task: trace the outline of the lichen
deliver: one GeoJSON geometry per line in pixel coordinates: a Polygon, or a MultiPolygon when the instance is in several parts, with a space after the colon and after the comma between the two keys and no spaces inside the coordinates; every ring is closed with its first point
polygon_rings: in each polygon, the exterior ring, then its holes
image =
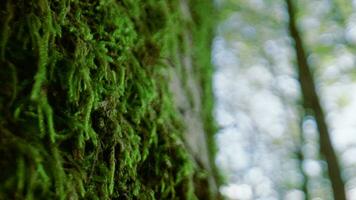
{"type": "MultiPolygon", "coordinates": [[[[112,0],[55,0],[15,1],[6,0],[0,2],[0,80],[2,87],[0,91],[0,179],[0,199],[197,199],[194,189],[194,176],[199,173],[199,169],[193,165],[182,141],[183,125],[176,113],[168,87],[169,78],[166,74],[166,59],[174,54],[172,46],[181,29],[175,25],[180,21],[179,1],[131,0],[116,1],[112,0]]],[[[212,89],[208,87],[203,91],[212,89]]]]}

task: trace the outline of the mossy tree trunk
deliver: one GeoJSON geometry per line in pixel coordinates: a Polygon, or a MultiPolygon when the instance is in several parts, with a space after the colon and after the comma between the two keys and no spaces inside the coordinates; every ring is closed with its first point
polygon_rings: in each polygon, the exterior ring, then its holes
{"type": "MultiPolygon", "coordinates": [[[[209,177],[213,174],[211,158],[207,164],[199,166],[192,155],[183,139],[187,131],[185,122],[173,100],[169,86],[171,80],[169,76],[172,67],[177,70],[182,58],[177,58],[187,44],[193,51],[188,53],[196,59],[192,66],[195,72],[196,87],[201,88],[200,95],[201,106],[199,112],[203,129],[202,134],[208,133],[207,142],[212,144],[211,111],[211,98],[209,50],[199,51],[203,47],[209,47],[211,37],[201,37],[202,31],[211,30],[211,25],[196,6],[208,6],[212,9],[211,2],[185,1],[124,0],[120,1],[108,0],[54,0],[16,1],[6,0],[0,2],[0,79],[2,88],[0,92],[0,187],[0,199],[193,199],[206,197],[214,199],[217,192],[209,177]],[[190,23],[185,23],[186,14],[181,7],[182,3],[188,6],[188,11],[194,16],[190,23]],[[189,38],[183,37],[188,30],[189,38]],[[197,188],[205,188],[199,192],[197,188]]],[[[212,150],[205,150],[202,154],[211,154],[212,150]]]]}

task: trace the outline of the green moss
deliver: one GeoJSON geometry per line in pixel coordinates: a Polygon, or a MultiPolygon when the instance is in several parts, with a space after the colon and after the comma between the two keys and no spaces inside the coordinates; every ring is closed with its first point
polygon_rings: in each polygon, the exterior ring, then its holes
{"type": "Polygon", "coordinates": [[[211,61],[211,47],[214,34],[214,27],[217,17],[216,11],[212,3],[196,0],[190,0],[189,3],[193,20],[191,27],[193,35],[193,47],[192,53],[196,76],[202,88],[202,111],[201,115],[204,121],[204,126],[207,136],[207,142],[209,153],[209,158],[213,171],[213,175],[217,185],[222,185],[223,179],[215,163],[215,158],[217,151],[217,147],[215,141],[215,134],[217,131],[217,126],[213,117],[214,101],[214,97],[212,85],[213,67],[211,61]],[[210,16],[206,16],[208,12],[210,16]]]}
{"type": "Polygon", "coordinates": [[[171,199],[196,199],[193,178],[199,170],[192,163],[181,139],[184,130],[181,120],[177,117],[168,88],[168,79],[165,72],[164,58],[174,55],[174,45],[181,30],[175,26],[181,20],[178,1],[104,0],[97,1],[81,0],[61,0],[11,1],[0,2],[0,79],[2,87],[0,94],[0,164],[2,171],[0,178],[0,199],[171,199]]]}
{"type": "MultiPolygon", "coordinates": [[[[215,163],[215,157],[217,150],[215,139],[215,133],[218,131],[213,116],[214,98],[212,84],[213,67],[211,61],[211,47],[214,34],[215,19],[217,19],[217,13],[211,1],[188,0],[186,1],[182,1],[189,10],[188,11],[190,15],[182,18],[177,25],[182,28],[176,33],[172,52],[175,53],[171,56],[174,60],[178,69],[179,75],[185,94],[188,99],[191,109],[201,105],[200,109],[201,111],[200,115],[203,121],[207,142],[206,140],[210,165],[212,169],[208,173],[202,164],[198,164],[200,168],[199,173],[195,174],[195,183],[197,187],[209,188],[208,177],[213,176],[216,186],[222,185],[224,181],[215,163]],[[199,102],[195,106],[193,92],[189,85],[188,81],[189,77],[198,83],[201,94],[199,94],[201,102],[199,102]],[[193,70],[187,69],[183,61],[187,56],[192,62],[193,70]]],[[[217,193],[207,191],[203,194],[197,194],[202,199],[222,199],[222,197],[217,193]]]]}

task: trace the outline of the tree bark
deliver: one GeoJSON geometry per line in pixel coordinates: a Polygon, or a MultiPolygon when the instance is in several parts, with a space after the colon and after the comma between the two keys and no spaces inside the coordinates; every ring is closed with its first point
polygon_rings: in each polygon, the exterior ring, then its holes
{"type": "Polygon", "coordinates": [[[323,156],[327,163],[328,169],[328,173],[332,186],[334,199],[339,200],[346,200],[346,197],[344,183],[341,176],[341,171],[336,154],[331,141],[329,132],[328,127],[326,123],[324,112],[322,107],[318,96],[313,78],[306,56],[306,52],[303,46],[303,42],[296,24],[295,11],[292,0],[286,0],[289,17],[289,29],[290,35],[294,42],[295,49],[297,61],[298,77],[300,83],[304,104],[304,109],[307,111],[311,111],[311,115],[315,118],[319,134],[320,146],[320,152],[321,156],[323,156]]]}

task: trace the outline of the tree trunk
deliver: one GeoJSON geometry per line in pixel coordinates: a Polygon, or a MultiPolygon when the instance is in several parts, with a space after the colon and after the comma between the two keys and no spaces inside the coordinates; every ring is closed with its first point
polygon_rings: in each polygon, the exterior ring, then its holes
{"type": "Polygon", "coordinates": [[[315,118],[319,134],[320,149],[320,153],[326,161],[328,166],[328,173],[332,186],[334,198],[336,200],[346,200],[345,190],[344,183],[341,176],[341,171],[336,154],[331,141],[329,131],[327,126],[323,109],[320,103],[319,97],[318,97],[310,67],[307,61],[306,54],[300,34],[296,24],[295,9],[292,0],[286,0],[289,16],[289,30],[291,38],[294,40],[295,49],[297,61],[298,76],[301,88],[303,99],[304,107],[305,111],[311,111],[311,115],[315,118]]]}
{"type": "Polygon", "coordinates": [[[51,0],[17,1],[5,0],[0,2],[0,190],[0,199],[181,199],[217,199],[218,187],[214,172],[214,163],[210,161],[211,133],[207,128],[212,124],[212,107],[206,101],[212,101],[211,88],[211,65],[203,65],[206,59],[210,61],[210,50],[200,51],[201,47],[211,45],[212,19],[199,11],[203,10],[213,14],[212,2],[196,0],[174,0],[166,1],[144,0],[95,0],[51,0]],[[173,82],[171,72],[181,75],[175,78],[184,85],[181,99],[192,99],[196,106],[189,105],[180,113],[179,106],[170,87],[173,82]],[[199,122],[198,130],[189,123],[199,122]],[[196,74],[188,77],[183,73],[192,73],[196,74]],[[200,95],[189,96],[192,91],[200,95]],[[210,37],[199,37],[205,34],[210,37]]]}

